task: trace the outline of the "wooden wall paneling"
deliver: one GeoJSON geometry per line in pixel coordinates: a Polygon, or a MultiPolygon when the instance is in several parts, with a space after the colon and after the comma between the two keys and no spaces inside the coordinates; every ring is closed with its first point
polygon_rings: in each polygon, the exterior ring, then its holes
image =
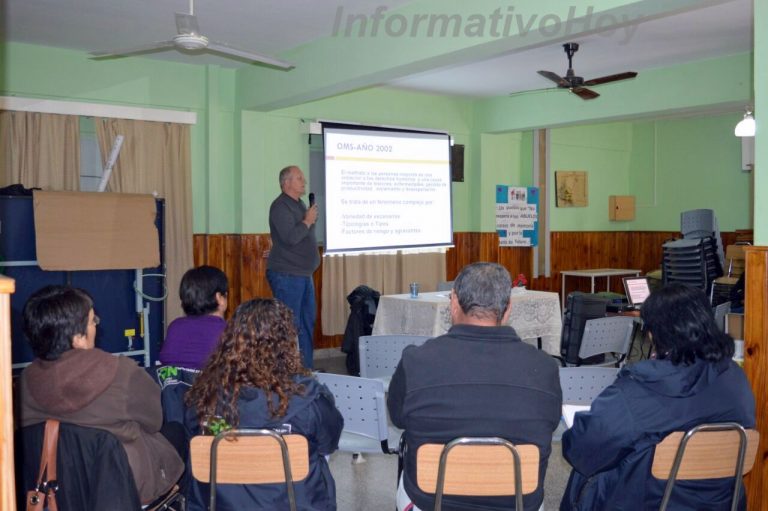
{"type": "Polygon", "coordinates": [[[745,478],[746,490],[749,510],[759,510],[766,509],[767,498],[762,495],[768,488],[768,350],[766,344],[768,340],[768,247],[751,247],[746,250],[745,309],[745,326],[744,333],[745,341],[744,370],[751,384],[756,402],[756,426],[760,436],[758,452],[753,470],[745,478]]]}
{"type": "MultiPolygon", "coordinates": [[[[550,277],[531,278],[533,250],[529,248],[499,247],[496,232],[454,232],[454,247],[446,252],[446,280],[454,280],[461,268],[470,263],[478,261],[498,262],[507,268],[514,277],[523,272],[529,280],[528,288],[559,293],[561,289],[561,270],[599,268],[638,268],[644,273],[661,268],[662,244],[669,239],[679,237],[679,233],[670,231],[609,231],[605,232],[554,232],[550,234],[552,271],[550,277]]],[[[229,276],[231,289],[230,312],[241,302],[257,296],[272,296],[266,278],[266,258],[271,248],[270,234],[257,234],[228,234],[194,235],[195,265],[208,264],[220,267],[229,276]]],[[[339,347],[343,336],[322,336],[319,319],[315,336],[315,347],[320,348],[339,347]]],[[[589,279],[568,278],[567,292],[578,290],[589,292],[589,279]]],[[[314,276],[319,311],[321,307],[322,273],[320,268],[314,276]]],[[[616,292],[624,292],[620,278],[611,278],[611,289],[616,292]]],[[[735,241],[735,233],[721,233],[724,246],[735,241]]],[[[598,290],[604,289],[605,282],[603,278],[595,285],[598,290]]],[[[176,290],[171,290],[171,296],[176,296],[176,290]]]]}
{"type": "Polygon", "coordinates": [[[241,272],[239,285],[241,290],[241,296],[242,300],[246,300],[256,297],[271,297],[272,293],[266,278],[266,271],[267,259],[271,246],[271,239],[269,234],[245,234],[241,236],[241,250],[240,254],[241,272]]]}

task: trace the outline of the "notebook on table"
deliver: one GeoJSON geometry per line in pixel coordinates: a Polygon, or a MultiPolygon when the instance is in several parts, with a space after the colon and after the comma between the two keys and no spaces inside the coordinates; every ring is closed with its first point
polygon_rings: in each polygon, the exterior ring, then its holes
{"type": "Polygon", "coordinates": [[[634,309],[640,309],[641,306],[650,294],[650,289],[647,276],[639,276],[637,277],[624,277],[623,282],[626,296],[630,307],[634,309]]]}

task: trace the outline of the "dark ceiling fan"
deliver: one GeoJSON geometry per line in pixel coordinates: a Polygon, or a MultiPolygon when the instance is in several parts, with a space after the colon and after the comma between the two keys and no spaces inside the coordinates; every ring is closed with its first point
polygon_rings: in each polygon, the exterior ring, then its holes
{"type": "Polygon", "coordinates": [[[568,57],[568,69],[564,78],[553,72],[544,70],[537,71],[540,75],[556,83],[559,88],[569,89],[573,93],[585,100],[597,98],[600,95],[585,86],[594,86],[636,77],[637,73],[633,71],[629,71],[588,80],[585,80],[581,77],[575,75],[572,65],[572,59],[574,54],[579,50],[579,43],[566,43],[562,45],[568,57]]]}

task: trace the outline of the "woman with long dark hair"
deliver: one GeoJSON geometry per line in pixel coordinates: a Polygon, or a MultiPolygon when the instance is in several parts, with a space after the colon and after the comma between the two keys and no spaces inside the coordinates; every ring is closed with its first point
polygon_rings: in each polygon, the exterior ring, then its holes
{"type": "MultiPolygon", "coordinates": [[[[621,370],[615,382],[596,398],[589,412],[577,413],[572,427],[562,437],[563,455],[573,467],[560,510],[658,509],[666,482],[653,478],[650,472],[655,445],[671,432],[687,430],[699,424],[717,422],[737,422],[748,428],[755,425],[755,406],[753,394],[743,371],[733,360],[734,342],[716,326],[711,306],[702,291],[679,283],[671,283],[652,293],[642,306],[641,313],[645,334],[653,344],[653,359],[629,365],[621,370]]],[[[690,509],[729,510],[734,482],[728,478],[715,481],[681,481],[676,484],[668,510],[690,509]]],[[[741,491],[741,510],[746,508],[745,492],[741,491]]]]}
{"type": "MultiPolygon", "coordinates": [[[[304,481],[295,484],[297,504],[300,510],[336,510],[335,487],[325,456],[336,450],[344,421],[335,406],[332,394],[303,367],[297,345],[292,313],[282,302],[272,299],[257,298],[241,304],[227,324],[219,344],[186,396],[186,401],[203,427],[215,432],[227,428],[268,428],[287,433],[296,433],[306,436],[309,443],[310,473],[304,481]]],[[[217,491],[217,508],[224,510],[262,510],[287,509],[287,496],[284,484],[269,485],[220,485],[217,491]]],[[[208,485],[194,483],[189,509],[207,509],[208,485]]]]}

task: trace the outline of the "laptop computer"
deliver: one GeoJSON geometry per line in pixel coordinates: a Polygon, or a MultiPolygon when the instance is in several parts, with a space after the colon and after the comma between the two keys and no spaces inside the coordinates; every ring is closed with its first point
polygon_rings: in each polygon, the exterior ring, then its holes
{"type": "Polygon", "coordinates": [[[647,277],[641,276],[643,277],[624,277],[623,282],[626,296],[630,307],[634,309],[640,309],[641,306],[650,294],[650,290],[647,277]]]}

